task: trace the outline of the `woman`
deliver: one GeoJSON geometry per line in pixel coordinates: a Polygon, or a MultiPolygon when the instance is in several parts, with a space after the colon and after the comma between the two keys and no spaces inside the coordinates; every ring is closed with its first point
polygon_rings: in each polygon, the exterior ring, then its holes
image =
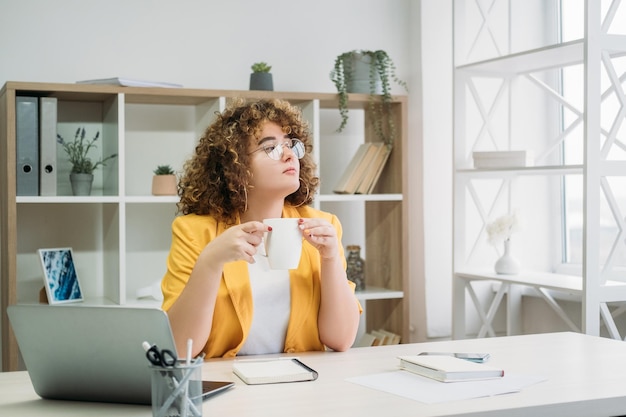
{"type": "Polygon", "coordinates": [[[346,263],[341,242],[341,225],[336,216],[309,207],[319,183],[311,156],[310,132],[298,108],[280,100],[263,100],[249,104],[237,99],[205,131],[185,169],[179,185],[180,202],[178,208],[183,215],[176,218],[172,224],[173,238],[162,287],[164,296],[163,309],[167,311],[178,351],[185,352],[188,338],[193,342],[193,355],[203,352],[209,357],[331,349],[339,351],[347,350],[355,339],[361,308],[354,295],[354,286],[346,277],[346,263]],[[287,271],[270,270],[263,254],[263,236],[272,230],[261,220],[278,217],[297,218],[304,238],[299,268],[287,271]]]}

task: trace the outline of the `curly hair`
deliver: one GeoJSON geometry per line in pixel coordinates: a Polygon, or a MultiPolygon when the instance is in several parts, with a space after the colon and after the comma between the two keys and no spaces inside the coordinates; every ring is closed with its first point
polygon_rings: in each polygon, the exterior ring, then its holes
{"type": "Polygon", "coordinates": [[[309,205],[319,185],[319,178],[315,175],[316,167],[311,155],[312,141],[308,123],[304,120],[300,109],[286,101],[277,99],[267,99],[246,103],[245,99],[237,98],[230,103],[222,113],[216,112],[216,120],[207,127],[195,149],[195,154],[184,164],[184,173],[178,184],[178,192],[180,199],[178,206],[178,213],[203,215],[208,214],[227,224],[235,224],[238,215],[247,210],[247,191],[252,187],[251,182],[252,174],[249,168],[248,142],[260,136],[263,126],[267,122],[273,122],[281,126],[284,133],[290,137],[297,138],[304,143],[306,150],[305,156],[300,161],[300,188],[285,198],[286,202],[294,206],[309,205]]]}

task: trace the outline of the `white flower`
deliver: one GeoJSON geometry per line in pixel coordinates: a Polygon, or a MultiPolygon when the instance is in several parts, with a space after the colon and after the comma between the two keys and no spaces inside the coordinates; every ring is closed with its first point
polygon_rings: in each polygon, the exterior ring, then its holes
{"type": "Polygon", "coordinates": [[[519,230],[519,220],[516,211],[514,213],[502,216],[498,218],[491,223],[487,224],[486,229],[488,236],[489,243],[496,245],[509,239],[513,233],[519,230]]]}

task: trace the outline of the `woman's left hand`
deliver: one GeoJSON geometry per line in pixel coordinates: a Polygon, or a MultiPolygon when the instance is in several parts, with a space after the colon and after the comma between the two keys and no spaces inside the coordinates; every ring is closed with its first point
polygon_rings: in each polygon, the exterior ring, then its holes
{"type": "Polygon", "coordinates": [[[338,241],[336,231],[332,224],[323,219],[313,218],[301,218],[299,221],[299,228],[302,230],[304,238],[315,247],[317,248],[322,258],[332,258],[338,256],[338,241]]]}

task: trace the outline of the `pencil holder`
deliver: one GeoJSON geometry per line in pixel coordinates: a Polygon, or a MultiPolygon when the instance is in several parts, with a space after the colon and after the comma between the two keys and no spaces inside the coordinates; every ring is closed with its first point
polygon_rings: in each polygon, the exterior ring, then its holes
{"type": "Polygon", "coordinates": [[[151,365],[151,383],[152,407],[153,417],[202,417],[202,359],[198,358],[188,365],[183,361],[177,361],[176,365],[172,367],[164,367],[151,365]]]}

